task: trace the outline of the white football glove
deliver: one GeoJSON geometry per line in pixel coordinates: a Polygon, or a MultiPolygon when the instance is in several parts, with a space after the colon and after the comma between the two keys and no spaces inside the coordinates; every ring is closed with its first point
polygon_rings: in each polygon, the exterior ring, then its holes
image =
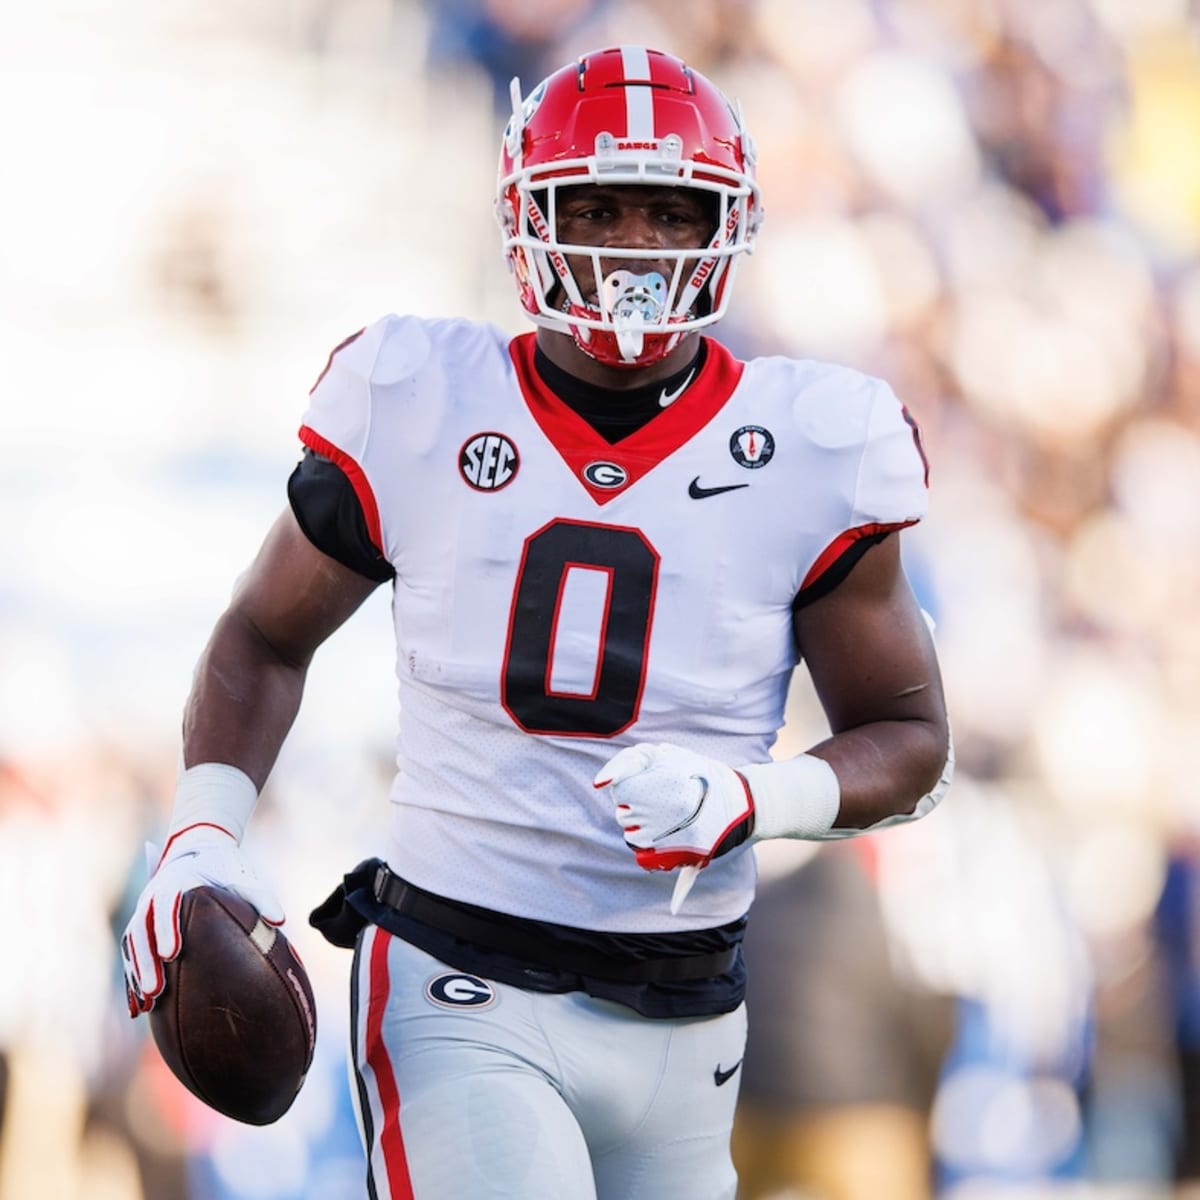
{"type": "Polygon", "coordinates": [[[641,744],[620,750],[596,775],[594,787],[610,787],[617,821],[640,866],[647,870],[671,870],[686,866],[700,868],[745,841],[753,830],[754,804],[748,784],[739,772],[713,759],[670,744],[641,744]]]}
{"type": "Polygon", "coordinates": [[[151,1010],[165,983],[163,963],[174,959],[181,951],[180,900],[188,890],[207,885],[228,888],[251,904],[267,924],[283,925],[284,913],[273,891],[254,874],[239,846],[240,835],[257,795],[249,780],[233,768],[217,764],[205,764],[186,773],[177,794],[176,817],[164,851],[137,902],[120,942],[130,1017],[151,1010]],[[203,819],[202,806],[225,821],[203,819]]]}
{"type": "Polygon", "coordinates": [[[740,844],[778,837],[822,838],[828,836],[839,810],[839,785],[835,774],[825,761],[805,754],[783,763],[750,764],[738,769],[677,746],[640,744],[618,752],[601,770],[594,781],[596,787],[611,786],[617,821],[643,869],[679,870],[669,910],[676,915],[702,868],[740,844]]]}
{"type": "Polygon", "coordinates": [[[839,778],[827,761],[810,754],[734,768],[694,752],[668,744],[641,744],[619,751],[596,775],[594,787],[611,787],[617,821],[640,866],[648,870],[680,870],[670,909],[676,914],[701,868],[740,844],[778,838],[836,840],[919,819],[935,808],[947,791],[954,772],[954,747],[950,740],[943,772],[935,787],[911,808],[863,828],[835,828],[841,801],[839,778]]]}

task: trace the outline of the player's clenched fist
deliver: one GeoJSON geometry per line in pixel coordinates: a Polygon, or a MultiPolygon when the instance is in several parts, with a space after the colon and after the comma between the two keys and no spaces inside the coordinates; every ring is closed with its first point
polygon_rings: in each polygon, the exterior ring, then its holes
{"type": "Polygon", "coordinates": [[[598,773],[593,783],[597,788],[610,787],[616,819],[642,868],[670,870],[683,866],[701,867],[745,841],[753,830],[755,810],[749,786],[741,774],[723,763],[674,745],[644,743],[621,750],[598,773]]]}

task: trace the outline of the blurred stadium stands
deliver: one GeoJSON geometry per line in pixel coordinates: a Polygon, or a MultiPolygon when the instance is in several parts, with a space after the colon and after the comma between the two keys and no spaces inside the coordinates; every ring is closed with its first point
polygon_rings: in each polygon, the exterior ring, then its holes
{"type": "MultiPolygon", "coordinates": [[[[931,1193],[952,1200],[1147,1200],[1186,1195],[1200,1178],[1200,271],[1200,17],[1190,0],[435,0],[278,0],[255,3],[46,0],[0,8],[0,349],[5,460],[0,497],[0,1200],[340,1200],[362,1194],[343,1066],[345,959],[305,927],[304,914],[369,845],[383,818],[394,705],[386,595],[378,594],[317,660],[304,708],[251,835],[319,990],[323,1025],[319,1063],[294,1112],[268,1131],[236,1128],[189,1102],[123,1011],[114,935],[144,877],[140,846],[165,817],[189,672],[232,584],[282,503],[306,392],[334,343],[384,311],[466,315],[525,328],[499,256],[489,203],[509,75],[531,84],[561,60],[599,45],[638,40],[677,52],[740,98],[758,142],[768,221],[721,335],[738,351],[835,358],[888,378],[920,422],[933,466],[932,516],[908,538],[910,574],[935,617],[959,752],[960,781],[937,816],[862,848],[896,978],[914,992],[948,1001],[956,1014],[927,1114],[931,1193]]],[[[820,726],[802,683],[780,752],[800,749],[820,726]]]]}

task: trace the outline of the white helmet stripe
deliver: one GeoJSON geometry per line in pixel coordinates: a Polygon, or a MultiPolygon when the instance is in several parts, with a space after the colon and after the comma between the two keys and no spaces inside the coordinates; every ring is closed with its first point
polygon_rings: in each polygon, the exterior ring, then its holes
{"type": "MultiPolygon", "coordinates": [[[[653,89],[647,86],[625,87],[627,123],[626,139],[640,141],[654,139],[653,89]]],[[[623,74],[626,80],[650,81],[651,77],[649,55],[645,47],[622,45],[621,50],[623,74]]]]}

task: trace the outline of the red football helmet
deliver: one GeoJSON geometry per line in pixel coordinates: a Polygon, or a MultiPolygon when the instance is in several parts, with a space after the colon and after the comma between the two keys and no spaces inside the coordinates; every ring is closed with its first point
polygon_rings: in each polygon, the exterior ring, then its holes
{"type": "Polygon", "coordinates": [[[522,99],[519,80],[512,80],[513,114],[502,139],[496,207],[506,258],[517,280],[522,305],[538,324],[570,334],[584,351],[602,363],[638,367],[660,360],[676,346],[685,332],[717,322],[727,309],[737,257],[751,250],[763,213],[754,174],[754,149],[739,112],[711,82],[675,57],[637,45],[594,51],[553,74],[522,99]],[[715,197],[716,229],[706,247],[682,250],[583,246],[559,242],[557,230],[558,188],[586,184],[692,187],[715,197]],[[566,257],[590,261],[595,281],[577,280],[566,257]],[[669,281],[655,268],[638,274],[638,260],[674,263],[669,281]],[[630,270],[601,271],[601,252],[606,259],[628,260],[630,270]]]}

